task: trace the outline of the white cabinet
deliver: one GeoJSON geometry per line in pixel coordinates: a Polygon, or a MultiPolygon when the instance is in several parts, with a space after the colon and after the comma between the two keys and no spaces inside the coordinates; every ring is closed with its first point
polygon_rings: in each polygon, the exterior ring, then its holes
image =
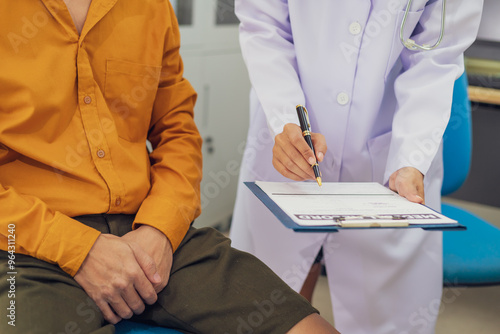
{"type": "Polygon", "coordinates": [[[494,42],[500,42],[500,25],[498,22],[498,17],[500,13],[500,2],[497,0],[484,0],[483,14],[478,34],[478,39],[483,40],[494,42]]]}
{"type": "Polygon", "coordinates": [[[195,120],[204,140],[203,149],[204,162],[203,179],[201,186],[202,206],[202,214],[195,222],[196,227],[209,226],[227,228],[233,210],[240,165],[248,127],[248,110],[250,85],[246,68],[242,58],[238,40],[238,24],[235,18],[233,1],[227,0],[171,0],[178,15],[181,33],[181,53],[184,63],[184,75],[191,83],[198,93],[198,98],[195,110],[195,120]]]}

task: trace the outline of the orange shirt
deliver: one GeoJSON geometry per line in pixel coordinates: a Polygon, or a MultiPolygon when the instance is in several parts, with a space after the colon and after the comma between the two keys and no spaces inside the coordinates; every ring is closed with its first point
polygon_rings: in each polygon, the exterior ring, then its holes
{"type": "Polygon", "coordinates": [[[193,119],[193,111],[196,95],[191,85],[182,77],[183,67],[179,54],[180,38],[176,18],[168,0],[93,0],[80,36],[77,31],[63,0],[43,0],[39,1],[2,1],[0,27],[0,248],[7,251],[9,234],[15,234],[15,251],[57,264],[71,275],[75,274],[99,235],[97,231],[69,217],[87,214],[118,213],[136,214],[134,229],[140,224],[151,225],[164,232],[176,250],[192,220],[200,214],[199,185],[202,173],[201,140],[193,119]],[[149,155],[146,148],[146,138],[152,143],[154,150],[149,155]]]}

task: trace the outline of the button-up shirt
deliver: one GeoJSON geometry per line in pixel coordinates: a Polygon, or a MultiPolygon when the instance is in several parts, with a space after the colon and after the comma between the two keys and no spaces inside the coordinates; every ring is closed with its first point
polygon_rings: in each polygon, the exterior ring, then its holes
{"type": "Polygon", "coordinates": [[[80,35],[63,0],[44,0],[40,1],[1,1],[0,12],[4,13],[0,25],[0,248],[25,254],[56,264],[71,275],[76,273],[100,233],[71,218],[79,215],[107,213],[136,214],[133,228],[146,224],[162,230],[176,250],[192,220],[200,213],[199,184],[201,177],[201,140],[193,119],[193,111],[196,95],[191,85],[182,77],[183,67],[179,54],[180,38],[176,18],[169,1],[93,0],[80,35]],[[146,147],[147,138],[154,150],[149,154],[146,147]]]}

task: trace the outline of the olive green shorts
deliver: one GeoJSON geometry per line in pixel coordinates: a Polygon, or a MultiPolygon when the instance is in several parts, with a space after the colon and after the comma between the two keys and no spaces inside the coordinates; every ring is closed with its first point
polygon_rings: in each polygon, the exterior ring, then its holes
{"type": "MultiPolygon", "coordinates": [[[[159,293],[157,302],[147,308],[142,314],[134,316],[131,320],[175,329],[184,333],[199,333],[216,334],[285,333],[303,318],[317,311],[306,300],[291,289],[263,263],[251,255],[230,247],[230,240],[212,228],[198,229],[191,227],[174,255],[170,279],[166,288],[159,293]]],[[[15,254],[15,275],[8,275],[8,253],[0,250],[0,261],[2,269],[0,273],[0,333],[84,334],[88,333],[101,334],[114,333],[114,326],[106,322],[95,304],[73,278],[57,266],[26,255],[15,254]]],[[[88,215],[74,218],[102,232],[121,236],[130,231],[134,215],[88,215]]]]}

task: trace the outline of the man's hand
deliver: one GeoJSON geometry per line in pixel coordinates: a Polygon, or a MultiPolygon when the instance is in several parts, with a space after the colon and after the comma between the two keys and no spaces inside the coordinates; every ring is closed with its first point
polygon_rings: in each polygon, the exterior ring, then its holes
{"type": "Polygon", "coordinates": [[[148,304],[155,304],[157,296],[153,285],[160,282],[156,268],[155,261],[150,256],[140,249],[134,249],[124,240],[116,236],[107,234],[100,234],[74,278],[94,301],[102,312],[105,319],[109,322],[115,324],[121,320],[130,318],[134,314],[141,314],[145,308],[144,301],[148,304]]]}
{"type": "Polygon", "coordinates": [[[302,135],[302,131],[298,125],[291,123],[285,125],[282,133],[276,135],[273,150],[273,165],[276,170],[284,176],[290,179],[298,181],[309,180],[315,180],[313,169],[310,167],[315,163],[317,158],[318,162],[322,161],[327,150],[326,140],[322,134],[312,132],[311,137],[316,153],[315,159],[313,152],[304,139],[302,135]]]}
{"type": "MultiPolygon", "coordinates": [[[[159,276],[157,281],[153,284],[156,293],[160,292],[167,284],[169,280],[172,263],[173,255],[172,247],[167,237],[159,230],[153,227],[147,225],[143,225],[135,230],[128,233],[121,238],[126,241],[134,251],[139,253],[144,252],[150,256],[154,261],[159,276]]],[[[147,267],[142,269],[146,271],[147,267]]]]}
{"type": "Polygon", "coordinates": [[[392,174],[389,180],[389,188],[410,201],[418,203],[425,204],[424,193],[423,175],[420,171],[415,168],[411,167],[403,167],[397,171],[392,174]]]}

